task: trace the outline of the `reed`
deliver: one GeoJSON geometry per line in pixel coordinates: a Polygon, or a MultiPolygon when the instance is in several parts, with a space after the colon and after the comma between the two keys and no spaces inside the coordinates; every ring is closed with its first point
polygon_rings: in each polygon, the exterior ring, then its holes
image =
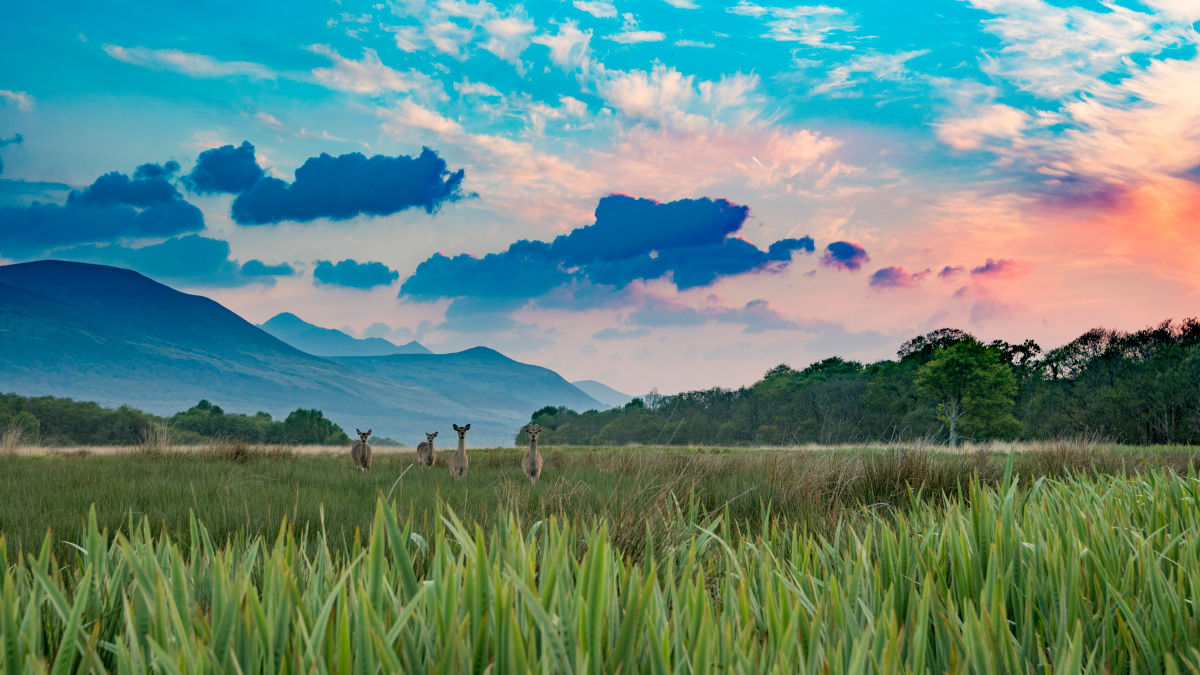
{"type": "MultiPolygon", "coordinates": [[[[62,560],[48,535],[38,552],[17,560],[0,537],[0,672],[244,672],[680,672],[1195,672],[1200,666],[1196,638],[1200,617],[1200,477],[1155,470],[1136,476],[1045,477],[1023,485],[1009,465],[994,486],[973,479],[938,502],[906,490],[909,507],[884,514],[870,508],[825,536],[796,527],[766,505],[753,525],[701,507],[695,499],[665,500],[648,492],[641,505],[657,505],[670,529],[644,538],[635,557],[614,544],[611,518],[525,520],[502,509],[487,526],[465,524],[448,505],[438,505],[433,536],[420,536],[394,504],[378,499],[371,524],[346,546],[330,541],[323,528],[298,529],[285,520],[273,536],[235,536],[220,542],[193,516],[182,536],[153,531],[148,521],[130,522],[111,536],[92,514],[62,560]]],[[[903,474],[921,477],[929,468],[901,456],[903,474]]]]}

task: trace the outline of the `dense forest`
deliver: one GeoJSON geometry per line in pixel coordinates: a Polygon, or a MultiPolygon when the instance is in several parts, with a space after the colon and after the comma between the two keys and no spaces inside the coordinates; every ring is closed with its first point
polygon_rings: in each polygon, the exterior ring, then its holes
{"type": "MultiPolygon", "coordinates": [[[[796,370],[786,365],[776,366],[754,385],[734,390],[718,388],[666,396],[651,394],[614,410],[577,412],[563,408],[543,407],[531,419],[545,428],[539,440],[545,444],[785,444],[920,440],[956,444],[959,440],[1087,438],[1134,444],[1200,444],[1200,322],[1193,318],[1128,333],[1099,328],[1088,331],[1067,345],[1045,352],[1032,339],[1015,345],[999,340],[985,344],[964,331],[945,327],[902,344],[895,359],[865,365],[833,357],[796,370]]],[[[527,442],[522,431],[517,443],[527,442]]]]}
{"type": "Polygon", "coordinates": [[[227,413],[206,400],[169,418],[160,417],[126,406],[114,410],[103,408],[95,403],[50,397],[24,397],[13,394],[0,394],[0,433],[20,442],[47,445],[131,445],[168,442],[184,444],[200,443],[208,439],[235,439],[253,443],[288,444],[349,444],[348,436],[319,410],[297,409],[279,422],[263,411],[251,416],[227,413]]]}

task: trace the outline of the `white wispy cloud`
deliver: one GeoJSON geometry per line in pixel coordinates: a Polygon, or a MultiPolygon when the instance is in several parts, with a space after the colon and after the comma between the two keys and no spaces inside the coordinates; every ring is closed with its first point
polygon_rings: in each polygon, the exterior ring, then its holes
{"type": "Polygon", "coordinates": [[[683,9],[698,9],[699,5],[692,0],[662,0],[673,7],[683,9]]]}
{"type": "Polygon", "coordinates": [[[244,61],[220,61],[208,55],[183,51],[175,49],[152,49],[141,47],[125,47],[109,44],[102,48],[112,58],[130,64],[155,69],[172,71],[198,78],[211,78],[235,76],[244,76],[256,79],[274,79],[277,75],[265,65],[244,61]]]}
{"type": "Polygon", "coordinates": [[[575,8],[599,18],[615,18],[617,14],[616,6],[611,3],[603,0],[574,0],[573,4],[575,8]]]}
{"type": "Polygon", "coordinates": [[[860,76],[865,76],[873,80],[888,80],[895,81],[902,80],[909,72],[906,63],[915,58],[927,54],[929,50],[915,50],[896,53],[869,52],[857,55],[846,62],[829,70],[824,80],[816,84],[811,91],[815,94],[826,94],[848,90],[864,80],[860,76]]]}
{"type": "Polygon", "coordinates": [[[585,67],[590,59],[589,46],[593,31],[584,31],[579,29],[574,21],[567,20],[557,25],[557,31],[554,35],[546,34],[538,35],[532,38],[532,42],[549,48],[551,61],[560,67],[571,69],[585,67]]]}
{"type": "Polygon", "coordinates": [[[1104,11],[1093,11],[1083,7],[1059,7],[1040,0],[968,0],[974,7],[995,15],[983,22],[983,28],[1001,40],[1003,47],[988,52],[983,64],[984,70],[995,77],[1006,80],[1029,92],[1046,98],[1059,99],[1075,92],[1094,88],[1100,76],[1114,71],[1125,73],[1135,66],[1126,59],[1133,54],[1155,54],[1171,44],[1180,44],[1187,34],[1196,35],[1187,25],[1164,22],[1161,16],[1106,2],[1104,11]]]}
{"type": "Polygon", "coordinates": [[[958,150],[975,150],[981,148],[988,138],[1013,139],[1021,135],[1030,122],[1031,116],[1027,113],[1007,105],[997,103],[986,106],[977,111],[971,116],[948,119],[936,125],[938,139],[958,150]]]}
{"type": "Polygon", "coordinates": [[[631,44],[664,41],[666,36],[662,32],[656,31],[641,30],[634,14],[625,12],[622,16],[623,24],[621,32],[613,35],[606,36],[606,39],[623,44],[631,44]]]}
{"type": "Polygon", "coordinates": [[[454,83],[453,88],[461,95],[474,95],[484,97],[501,97],[502,95],[500,91],[494,87],[484,82],[470,82],[464,78],[462,81],[454,83]]]}
{"type": "Polygon", "coordinates": [[[710,48],[715,48],[715,43],[685,39],[680,39],[672,43],[676,46],[685,47],[710,48]]]}
{"type": "Polygon", "coordinates": [[[374,49],[364,48],[362,60],[347,59],[325,45],[318,44],[307,47],[310,51],[328,57],[332,63],[331,67],[314,69],[312,73],[317,82],[329,88],[358,94],[379,94],[389,92],[410,92],[418,88],[427,93],[434,92],[434,85],[428,76],[414,71],[403,72],[395,70],[382,63],[374,49]]]}
{"type": "Polygon", "coordinates": [[[23,91],[5,90],[0,88],[0,101],[6,101],[16,106],[20,111],[27,112],[32,110],[35,104],[34,97],[23,91]]]}
{"type": "Polygon", "coordinates": [[[728,12],[763,19],[767,30],[763,37],[778,41],[795,42],[812,47],[839,49],[851,49],[851,46],[830,42],[829,38],[835,32],[854,32],[858,27],[845,11],[839,8],[823,5],[807,5],[775,7],[757,5],[746,0],[742,0],[728,12]]]}

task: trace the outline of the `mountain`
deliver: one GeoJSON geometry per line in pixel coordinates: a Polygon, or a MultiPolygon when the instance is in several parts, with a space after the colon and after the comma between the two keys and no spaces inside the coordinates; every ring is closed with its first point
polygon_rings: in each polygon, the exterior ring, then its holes
{"type": "Polygon", "coordinates": [[[319,356],[377,356],[399,354],[432,354],[429,350],[414,340],[401,346],[381,338],[357,339],[339,330],[321,327],[304,321],[294,314],[285,312],[277,315],[257,327],[282,341],[302,351],[319,356]]]}
{"type": "Polygon", "coordinates": [[[620,407],[631,401],[634,397],[618,391],[600,382],[593,380],[578,380],[571,383],[590,397],[600,402],[607,408],[620,407]]]}
{"type": "Polygon", "coordinates": [[[343,428],[371,427],[380,435],[407,442],[427,431],[448,430],[451,422],[472,424],[470,443],[511,445],[516,432],[534,410],[546,405],[597,407],[597,403],[550,370],[514,361],[482,347],[455,354],[401,354],[386,356],[325,358],[308,354],[261,330],[209,298],[182,293],[129,270],[72,262],[41,261],[0,267],[0,391],[91,400],[106,406],[126,404],[157,414],[173,414],[205,398],[231,412],[267,412],[278,418],[297,408],[318,408],[343,428]]]}

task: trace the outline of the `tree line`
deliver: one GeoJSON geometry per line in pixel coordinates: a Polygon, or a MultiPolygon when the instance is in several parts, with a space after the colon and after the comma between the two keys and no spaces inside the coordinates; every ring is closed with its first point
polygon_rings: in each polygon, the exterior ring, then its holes
{"type": "Polygon", "coordinates": [[[736,389],[716,388],[664,396],[652,393],[613,410],[579,412],[560,407],[543,407],[530,420],[544,428],[540,441],[547,444],[603,445],[637,443],[685,445],[844,443],[926,440],[942,442],[1090,437],[1128,444],[1200,444],[1200,321],[1192,317],[1180,322],[1171,321],[1130,333],[1101,328],[1091,329],[1066,345],[1045,352],[1033,339],[1014,344],[1000,340],[984,343],[965,331],[947,327],[910,339],[899,348],[896,359],[867,364],[831,357],[799,370],[779,364],[753,385],[736,389]]]}
{"type": "Polygon", "coordinates": [[[157,416],[126,406],[108,410],[95,403],[55,397],[26,397],[14,394],[0,394],[0,432],[17,433],[23,442],[51,445],[133,445],[145,443],[164,434],[174,443],[190,444],[216,438],[243,440],[250,443],[289,444],[349,444],[348,436],[317,409],[296,409],[283,420],[275,420],[268,413],[259,412],[252,416],[225,412],[218,406],[204,400],[187,410],[168,417],[157,416]]]}

